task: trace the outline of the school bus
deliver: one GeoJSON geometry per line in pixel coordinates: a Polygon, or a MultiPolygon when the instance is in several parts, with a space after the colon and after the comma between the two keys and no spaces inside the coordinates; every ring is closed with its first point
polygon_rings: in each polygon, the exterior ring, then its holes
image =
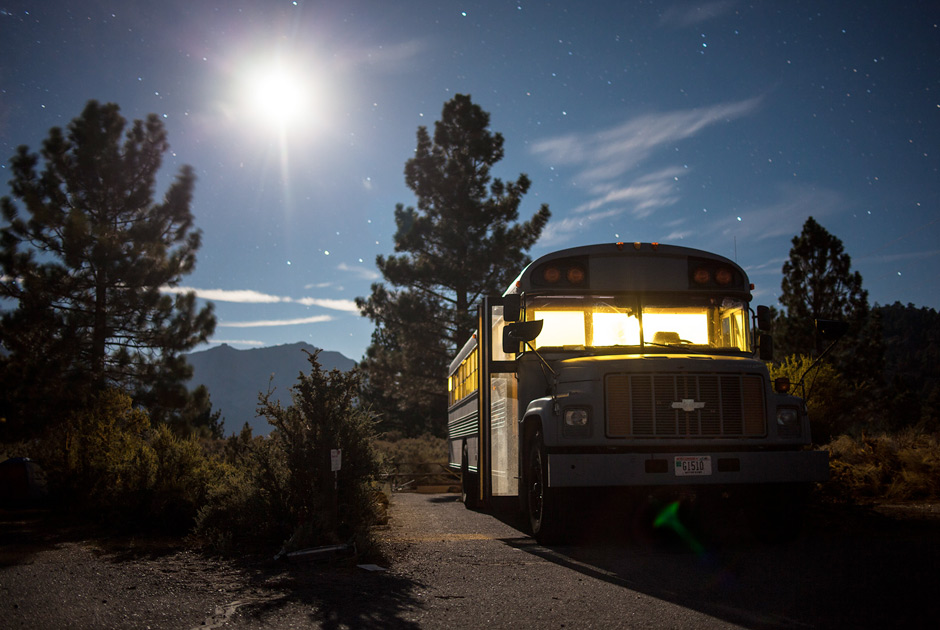
{"type": "Polygon", "coordinates": [[[701,250],[655,243],[609,243],[568,249],[542,256],[527,266],[501,296],[485,296],[479,309],[478,328],[449,365],[448,465],[462,474],[462,498],[468,507],[522,508],[539,543],[565,542],[571,532],[573,506],[598,490],[629,489],[629,497],[704,497],[735,501],[748,510],[758,534],[779,538],[795,536],[805,496],[811,484],[828,478],[828,453],[811,449],[810,426],[803,400],[787,393],[787,382],[771,383],[765,362],[773,355],[767,308],[750,309],[752,286],[742,268],[727,258],[701,250]]]}

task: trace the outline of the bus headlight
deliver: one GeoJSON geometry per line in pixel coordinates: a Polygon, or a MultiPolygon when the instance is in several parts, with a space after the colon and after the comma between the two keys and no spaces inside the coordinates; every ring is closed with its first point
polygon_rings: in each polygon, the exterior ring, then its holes
{"type": "Polygon", "coordinates": [[[590,413],[588,408],[578,407],[566,408],[563,415],[564,421],[562,428],[562,435],[565,437],[588,437],[590,434],[590,413]]]}
{"type": "Polygon", "coordinates": [[[790,407],[781,407],[777,409],[777,415],[778,435],[781,437],[800,437],[801,433],[801,415],[798,409],[790,407]]]}
{"type": "Polygon", "coordinates": [[[589,414],[587,409],[580,408],[566,409],[564,415],[565,425],[573,427],[582,427],[588,425],[589,414]]]}

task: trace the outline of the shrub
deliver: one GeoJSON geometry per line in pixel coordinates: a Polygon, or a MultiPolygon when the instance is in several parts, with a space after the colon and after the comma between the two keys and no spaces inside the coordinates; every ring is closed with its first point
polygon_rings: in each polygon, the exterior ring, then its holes
{"type": "Polygon", "coordinates": [[[920,433],[910,428],[893,435],[883,434],[875,436],[862,435],[858,437],[843,435],[834,440],[826,447],[830,454],[830,481],[825,486],[831,496],[854,501],[895,500],[940,500],[940,435],[920,433]]]}
{"type": "Polygon", "coordinates": [[[859,393],[830,364],[823,362],[816,366],[812,372],[807,373],[808,368],[813,364],[813,358],[802,355],[793,355],[770,367],[770,374],[772,379],[787,377],[794,387],[806,373],[803,387],[792,391],[795,395],[803,397],[807,404],[813,439],[818,443],[826,443],[834,436],[844,432],[860,421],[856,406],[859,393]]]}
{"type": "Polygon", "coordinates": [[[183,533],[192,527],[198,508],[206,499],[209,486],[222,475],[221,460],[207,456],[198,440],[177,438],[167,426],[162,424],[154,429],[146,412],[133,407],[130,396],[118,389],[107,389],[94,396],[86,407],[75,410],[31,447],[31,455],[44,465],[55,502],[79,514],[91,515],[117,527],[157,529],[170,533],[183,533]]]}
{"type": "MultiPolygon", "coordinates": [[[[379,455],[381,469],[383,473],[399,475],[402,480],[408,474],[425,475],[442,473],[442,466],[448,463],[447,442],[444,438],[440,438],[427,434],[417,438],[402,438],[397,435],[386,435],[382,439],[376,440],[375,445],[379,455]]],[[[442,483],[449,480],[444,474],[437,478],[424,478],[435,482],[442,483]]]]}
{"type": "Polygon", "coordinates": [[[378,471],[378,462],[372,446],[373,426],[370,414],[354,405],[359,383],[359,372],[322,371],[316,353],[307,353],[311,368],[310,374],[301,374],[291,390],[292,404],[286,407],[272,400],[271,391],[259,397],[259,411],[275,429],[267,438],[255,438],[247,428],[238,436],[230,439],[225,451],[236,470],[211,489],[207,505],[200,511],[197,531],[219,547],[242,544],[254,536],[269,542],[283,539],[290,532],[289,549],[355,541],[362,547],[369,546],[369,528],[376,519],[376,502],[371,483],[378,471]],[[341,449],[343,466],[335,473],[331,471],[330,449],[341,449]]]}

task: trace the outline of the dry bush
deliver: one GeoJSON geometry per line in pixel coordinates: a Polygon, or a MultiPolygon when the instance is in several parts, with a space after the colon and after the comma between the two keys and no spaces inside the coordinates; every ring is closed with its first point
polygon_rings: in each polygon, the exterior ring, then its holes
{"type": "Polygon", "coordinates": [[[46,471],[53,502],[78,514],[88,515],[119,528],[159,530],[169,533],[184,533],[192,527],[199,507],[205,502],[209,486],[223,473],[220,460],[206,455],[201,444],[195,439],[182,439],[174,435],[168,426],[161,424],[154,429],[146,412],[133,406],[130,396],[117,389],[108,389],[97,395],[86,408],[75,410],[60,424],[50,429],[42,438],[31,445],[30,456],[40,462],[46,471]]]}
{"type": "Polygon", "coordinates": [[[269,394],[260,397],[259,411],[275,429],[269,436],[254,438],[247,426],[240,436],[231,438],[226,448],[230,462],[237,471],[227,475],[209,492],[209,500],[200,512],[196,532],[216,547],[224,551],[250,542],[270,545],[284,542],[287,550],[355,541],[360,550],[371,545],[369,529],[377,521],[380,510],[371,484],[379,469],[372,445],[373,420],[369,414],[355,405],[359,376],[357,372],[323,371],[317,359],[317,353],[309,354],[310,372],[299,376],[297,384],[291,388],[292,405],[284,407],[269,394]],[[330,449],[342,449],[341,469],[335,473],[331,470],[330,449]]]}
{"type": "Polygon", "coordinates": [[[910,428],[893,435],[885,434],[873,436],[862,435],[857,437],[841,435],[826,446],[830,454],[830,480],[826,485],[827,493],[836,498],[858,501],[894,500],[899,501],[922,500],[940,500],[940,434],[921,433],[910,428]]]}
{"type": "Polygon", "coordinates": [[[438,472],[440,464],[446,465],[448,461],[447,443],[445,439],[426,434],[417,438],[397,438],[393,436],[386,435],[384,439],[380,439],[375,442],[375,446],[381,457],[384,469],[394,467],[401,472],[414,473],[438,472]]]}

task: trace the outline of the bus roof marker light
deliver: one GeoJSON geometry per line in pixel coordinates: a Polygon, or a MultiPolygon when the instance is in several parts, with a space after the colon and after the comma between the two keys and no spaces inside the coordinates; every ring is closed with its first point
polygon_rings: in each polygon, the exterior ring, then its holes
{"type": "Polygon", "coordinates": [[[633,245],[635,250],[639,250],[641,247],[641,243],[639,242],[634,242],[633,245]]]}
{"type": "Polygon", "coordinates": [[[733,278],[733,274],[731,270],[725,267],[721,267],[716,271],[715,278],[716,282],[721,286],[725,286],[731,283],[733,278]]]}
{"type": "Polygon", "coordinates": [[[703,285],[708,283],[710,279],[710,275],[709,270],[703,267],[700,267],[694,270],[693,277],[693,281],[697,284],[703,285]]]}
{"type": "Polygon", "coordinates": [[[551,266],[546,268],[543,272],[543,278],[546,282],[550,284],[554,284],[558,282],[561,277],[561,272],[557,267],[551,266]]]}
{"type": "Polygon", "coordinates": [[[657,251],[659,246],[659,243],[657,242],[653,242],[652,241],[651,246],[654,251],[657,251]]]}
{"type": "Polygon", "coordinates": [[[618,242],[617,241],[616,246],[619,251],[622,251],[624,248],[624,242],[618,242]]]}
{"type": "Polygon", "coordinates": [[[585,274],[584,270],[579,267],[572,267],[567,270],[566,279],[573,285],[578,285],[582,284],[585,278],[585,274]]]}

